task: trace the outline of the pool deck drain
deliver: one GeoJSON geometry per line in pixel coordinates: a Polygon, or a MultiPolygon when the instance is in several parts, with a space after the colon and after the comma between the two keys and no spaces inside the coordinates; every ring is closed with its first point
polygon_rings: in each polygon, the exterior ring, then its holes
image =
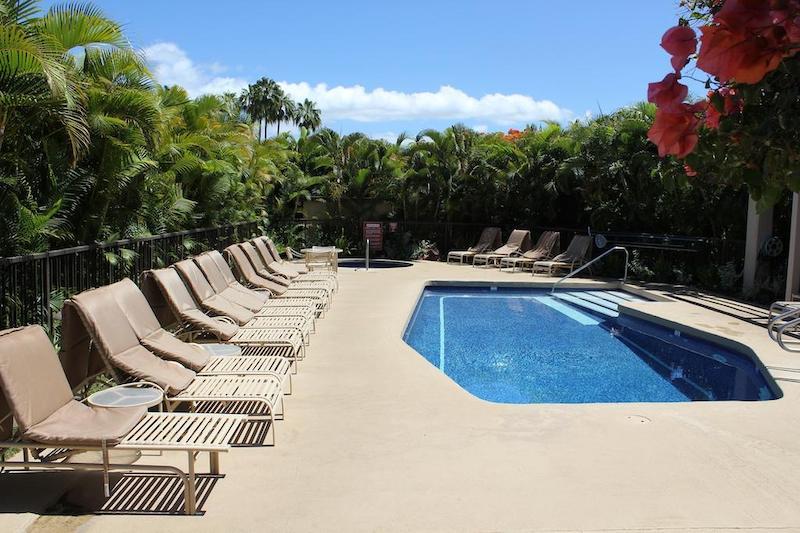
{"type": "MultiPolygon", "coordinates": [[[[209,493],[203,517],[127,516],[92,516],[80,524],[81,532],[202,531],[551,531],[800,529],[800,384],[780,382],[785,397],[770,402],[704,402],[661,404],[611,404],[533,405],[494,404],[476,399],[447,378],[404,343],[401,336],[425,281],[432,280],[531,282],[532,276],[422,262],[409,268],[389,269],[367,276],[344,269],[339,271],[341,289],[312,339],[311,348],[296,377],[294,394],[286,399],[286,420],[278,423],[276,448],[238,448],[221,458],[224,476],[209,493]],[[630,420],[631,416],[651,419],[652,423],[630,420]]],[[[0,531],[22,531],[72,487],[71,498],[78,499],[86,488],[101,487],[100,478],[0,475],[0,531]]],[[[685,302],[629,303],[643,313],[657,313],[668,326],[671,321],[691,323],[709,334],[721,335],[751,345],[768,365],[798,368],[800,360],[773,345],[762,328],[685,302]]],[[[168,454],[152,460],[184,465],[184,455],[168,454]]]]}

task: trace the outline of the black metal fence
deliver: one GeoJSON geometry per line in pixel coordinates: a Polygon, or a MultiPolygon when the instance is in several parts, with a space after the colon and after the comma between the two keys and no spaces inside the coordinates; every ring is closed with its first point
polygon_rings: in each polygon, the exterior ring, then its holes
{"type": "MultiPolygon", "coordinates": [[[[136,281],[144,270],[162,267],[209,249],[218,249],[261,233],[258,221],[213,228],[206,228],[64,249],[16,257],[0,258],[0,329],[29,324],[41,324],[54,336],[57,332],[58,313],[64,299],[81,291],[115,282],[126,276],[136,281]]],[[[609,246],[616,244],[624,245],[633,251],[633,261],[629,272],[632,279],[687,284],[738,292],[737,282],[744,254],[744,241],[656,234],[603,232],[609,246]]],[[[422,240],[434,243],[443,258],[450,249],[465,249],[475,243],[485,223],[453,223],[418,221],[385,222],[384,253],[391,258],[409,258],[422,240]]],[[[355,256],[365,252],[361,221],[346,219],[324,220],[299,220],[284,228],[271,228],[279,241],[298,248],[306,245],[333,244],[345,249],[344,255],[355,256]]],[[[544,230],[560,231],[563,249],[575,234],[595,233],[589,228],[551,228],[535,227],[534,239],[544,230]]],[[[594,275],[618,276],[622,270],[620,259],[612,256],[590,272],[594,275]]],[[[504,238],[514,228],[501,225],[504,238]]],[[[602,248],[595,248],[594,255],[602,252],[602,248]]]]}
{"type": "MultiPolygon", "coordinates": [[[[629,273],[631,279],[690,285],[732,293],[739,292],[745,245],[744,240],[664,234],[621,232],[601,232],[591,228],[548,227],[500,224],[411,221],[388,221],[384,223],[384,253],[388,258],[408,259],[415,250],[419,242],[424,240],[435,244],[442,257],[451,249],[464,249],[473,245],[486,225],[500,225],[504,239],[514,228],[531,229],[535,239],[543,230],[559,231],[563,250],[575,234],[602,234],[607,242],[606,246],[598,247],[596,242],[592,255],[596,256],[609,246],[617,244],[625,246],[632,251],[632,261],[629,273]]],[[[364,240],[360,221],[347,219],[330,219],[326,220],[297,220],[291,228],[277,229],[279,239],[294,246],[336,243],[350,255],[364,254],[364,240]]],[[[588,274],[615,277],[621,275],[623,268],[620,257],[611,256],[593,268],[588,274]]]]}
{"type": "Polygon", "coordinates": [[[72,294],[118,281],[126,276],[138,282],[140,274],[146,270],[161,267],[208,249],[220,249],[232,243],[244,240],[260,232],[258,222],[247,222],[218,227],[197,229],[147,237],[81,246],[21,256],[0,258],[0,329],[30,324],[41,324],[53,335],[62,301],[72,294]]]}

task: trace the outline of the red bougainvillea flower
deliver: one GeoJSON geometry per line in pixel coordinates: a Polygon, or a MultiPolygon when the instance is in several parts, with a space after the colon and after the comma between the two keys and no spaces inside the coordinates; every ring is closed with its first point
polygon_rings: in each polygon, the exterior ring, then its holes
{"type": "Polygon", "coordinates": [[[744,103],[737,94],[735,89],[730,87],[723,87],[716,91],[709,91],[707,100],[696,104],[698,107],[702,106],[701,112],[703,116],[703,125],[712,129],[718,129],[721,118],[742,111],[744,103]]]}
{"type": "Polygon", "coordinates": [[[757,83],[768,73],[777,68],[785,55],[776,30],[785,35],[783,28],[775,27],[765,30],[760,34],[742,34],[734,32],[723,26],[704,26],[702,29],[701,46],[697,62],[699,68],[725,82],[733,81],[750,84],[757,83]]]}
{"type": "Polygon", "coordinates": [[[696,35],[693,29],[686,26],[675,26],[664,33],[661,43],[662,48],[668,52],[672,57],[671,64],[677,73],[686,65],[689,56],[695,52],[697,45],[697,40],[696,35]]]}
{"type": "Polygon", "coordinates": [[[687,176],[692,177],[698,176],[697,175],[697,171],[693,169],[690,165],[686,164],[684,164],[684,170],[687,176]]]}
{"type": "Polygon", "coordinates": [[[773,24],[772,4],[777,3],[769,0],[726,0],[719,12],[714,15],[714,21],[725,26],[731,30],[742,34],[767,27],[773,24]]]}
{"type": "Polygon", "coordinates": [[[708,102],[704,111],[704,115],[703,124],[707,127],[713,129],[717,129],[719,126],[719,122],[723,115],[711,102],[708,102]]]}
{"type": "Polygon", "coordinates": [[[723,110],[725,115],[729,115],[734,113],[741,112],[744,106],[744,103],[734,88],[730,87],[723,87],[717,92],[724,100],[724,108],[723,110]]]}
{"type": "Polygon", "coordinates": [[[688,87],[678,82],[680,78],[680,74],[670,73],[665,76],[662,81],[649,84],[647,94],[648,101],[655,104],[660,108],[668,108],[679,104],[688,96],[688,87]]]}
{"type": "Polygon", "coordinates": [[[699,119],[696,115],[697,106],[682,103],[669,109],[658,109],[653,124],[648,133],[648,139],[658,146],[659,156],[673,155],[679,158],[683,158],[694,150],[698,141],[697,129],[699,124],[699,119]]]}

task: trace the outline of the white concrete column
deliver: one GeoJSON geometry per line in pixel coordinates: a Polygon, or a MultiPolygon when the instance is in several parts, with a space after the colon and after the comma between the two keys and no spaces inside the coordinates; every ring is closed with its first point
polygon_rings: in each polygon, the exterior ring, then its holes
{"type": "Polygon", "coordinates": [[[770,208],[759,214],[756,209],[756,202],[750,197],[748,204],[746,235],[746,245],[744,261],[743,280],[743,292],[746,294],[753,290],[755,283],[755,279],[758,263],[758,254],[765,240],[769,238],[772,233],[773,225],[773,209],[770,208]]]}
{"type": "Polygon", "coordinates": [[[787,270],[787,277],[785,299],[792,300],[792,294],[799,293],[800,283],[800,195],[797,193],[793,193],[792,212],[790,226],[789,254],[787,270]]]}

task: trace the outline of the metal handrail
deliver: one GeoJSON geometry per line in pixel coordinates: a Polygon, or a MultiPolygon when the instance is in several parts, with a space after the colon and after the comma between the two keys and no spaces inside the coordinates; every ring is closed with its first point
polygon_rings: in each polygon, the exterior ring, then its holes
{"type": "Polygon", "coordinates": [[[800,303],[790,302],[774,302],[770,307],[767,327],[767,331],[770,338],[781,346],[785,350],[791,352],[800,352],[800,349],[794,348],[790,348],[783,340],[784,335],[796,329],[800,324],[800,303]]]}
{"type": "Polygon", "coordinates": [[[624,272],[622,280],[623,285],[627,281],[627,277],[629,258],[629,252],[625,247],[619,246],[614,246],[599,256],[590,261],[579,268],[571,272],[554,283],[551,289],[551,294],[554,293],[558,285],[568,279],[573,277],[580,272],[586,269],[606,256],[616,251],[623,251],[625,254],[625,259],[624,272]]]}

